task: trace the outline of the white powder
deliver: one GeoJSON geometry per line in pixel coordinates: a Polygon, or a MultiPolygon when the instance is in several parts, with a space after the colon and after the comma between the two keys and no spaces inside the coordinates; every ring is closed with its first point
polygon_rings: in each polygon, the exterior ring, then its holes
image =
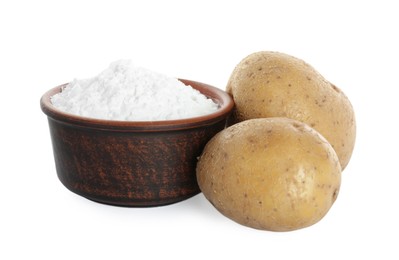
{"type": "Polygon", "coordinates": [[[217,110],[219,106],[191,86],[185,85],[176,79],[139,67],[135,67],[130,60],[121,60],[113,63],[104,71],[94,78],[79,80],[75,80],[63,88],[62,92],[52,96],[51,101],[54,106],[63,111],[86,117],[111,120],[138,121],[155,121],[189,118],[209,114],[217,110]]]}

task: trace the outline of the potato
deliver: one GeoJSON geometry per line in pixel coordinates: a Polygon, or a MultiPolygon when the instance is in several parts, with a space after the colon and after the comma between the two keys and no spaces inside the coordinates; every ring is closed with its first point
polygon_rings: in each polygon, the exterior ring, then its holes
{"type": "Polygon", "coordinates": [[[355,142],[356,130],[355,116],[351,103],[342,91],[325,79],[312,67],[303,61],[283,53],[262,51],[252,54],[242,60],[234,69],[227,85],[227,90],[232,96],[236,105],[232,119],[233,123],[253,118],[274,117],[288,117],[308,124],[324,136],[331,144],[339,157],[342,169],[346,167],[351,157],[355,142]]]}
{"type": "Polygon", "coordinates": [[[197,180],[200,188],[207,199],[223,214],[229,218],[243,225],[258,229],[277,231],[288,231],[303,228],[311,225],[323,218],[335,201],[339,191],[341,180],[341,167],[337,156],[333,148],[316,130],[301,122],[286,118],[263,118],[243,121],[227,128],[215,135],[206,145],[197,165],[197,180]]]}

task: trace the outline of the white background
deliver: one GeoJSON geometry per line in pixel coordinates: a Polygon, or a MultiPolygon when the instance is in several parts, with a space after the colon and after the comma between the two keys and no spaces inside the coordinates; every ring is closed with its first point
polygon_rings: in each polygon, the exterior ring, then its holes
{"type": "Polygon", "coordinates": [[[398,113],[399,9],[394,1],[212,1],[71,1],[0,1],[1,158],[0,189],[0,259],[112,259],[264,259],[387,259],[398,259],[398,224],[399,174],[397,165],[399,140],[398,113]],[[239,225],[219,214],[201,194],[183,202],[168,206],[155,208],[121,208],[94,203],[72,193],[62,186],[56,175],[46,116],[40,111],[39,100],[44,91],[73,79],[95,76],[116,59],[131,58],[137,64],[172,76],[204,82],[224,89],[233,67],[243,58],[253,52],[261,50],[281,51],[305,60],[348,95],[355,109],[358,128],[357,142],[351,162],[344,172],[339,197],[325,218],[311,227],[296,231],[280,233],[256,230],[239,225]]]}

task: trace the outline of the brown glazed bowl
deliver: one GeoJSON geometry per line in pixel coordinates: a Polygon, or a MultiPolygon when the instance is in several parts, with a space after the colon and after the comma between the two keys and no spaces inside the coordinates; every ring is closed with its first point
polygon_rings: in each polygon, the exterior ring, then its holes
{"type": "Polygon", "coordinates": [[[50,131],[57,174],[63,185],[73,192],[94,201],[107,204],[122,206],[138,207],[166,205],[184,200],[200,192],[196,179],[195,171],[197,160],[207,142],[217,133],[225,128],[227,118],[231,112],[234,105],[232,98],[224,91],[203,83],[180,79],[184,84],[190,85],[219,104],[220,108],[215,112],[205,116],[176,120],[154,121],[120,121],[93,119],[74,115],[60,111],[51,104],[50,97],[62,90],[63,85],[54,88],[45,93],[40,100],[41,109],[48,117],[50,131]]]}

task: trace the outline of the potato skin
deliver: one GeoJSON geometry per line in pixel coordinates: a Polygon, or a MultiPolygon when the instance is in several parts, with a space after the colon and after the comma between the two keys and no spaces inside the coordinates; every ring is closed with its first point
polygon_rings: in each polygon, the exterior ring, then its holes
{"type": "Polygon", "coordinates": [[[354,110],[349,100],[341,90],[329,82],[312,67],[302,60],[283,53],[262,51],[250,55],[243,59],[234,69],[227,85],[227,92],[232,95],[236,106],[230,122],[234,123],[253,118],[274,117],[288,117],[308,124],[324,136],[331,143],[339,158],[343,170],[349,162],[354,148],[356,135],[356,126],[354,110]]]}
{"type": "Polygon", "coordinates": [[[339,191],[341,180],[341,168],[336,153],[329,143],[315,130],[302,122],[286,118],[264,118],[247,120],[229,127],[220,132],[208,142],[197,164],[197,180],[200,188],[207,199],[223,214],[229,218],[243,225],[262,230],[283,231],[295,230],[309,226],[319,221],[328,211],[336,199],[339,191]]]}

